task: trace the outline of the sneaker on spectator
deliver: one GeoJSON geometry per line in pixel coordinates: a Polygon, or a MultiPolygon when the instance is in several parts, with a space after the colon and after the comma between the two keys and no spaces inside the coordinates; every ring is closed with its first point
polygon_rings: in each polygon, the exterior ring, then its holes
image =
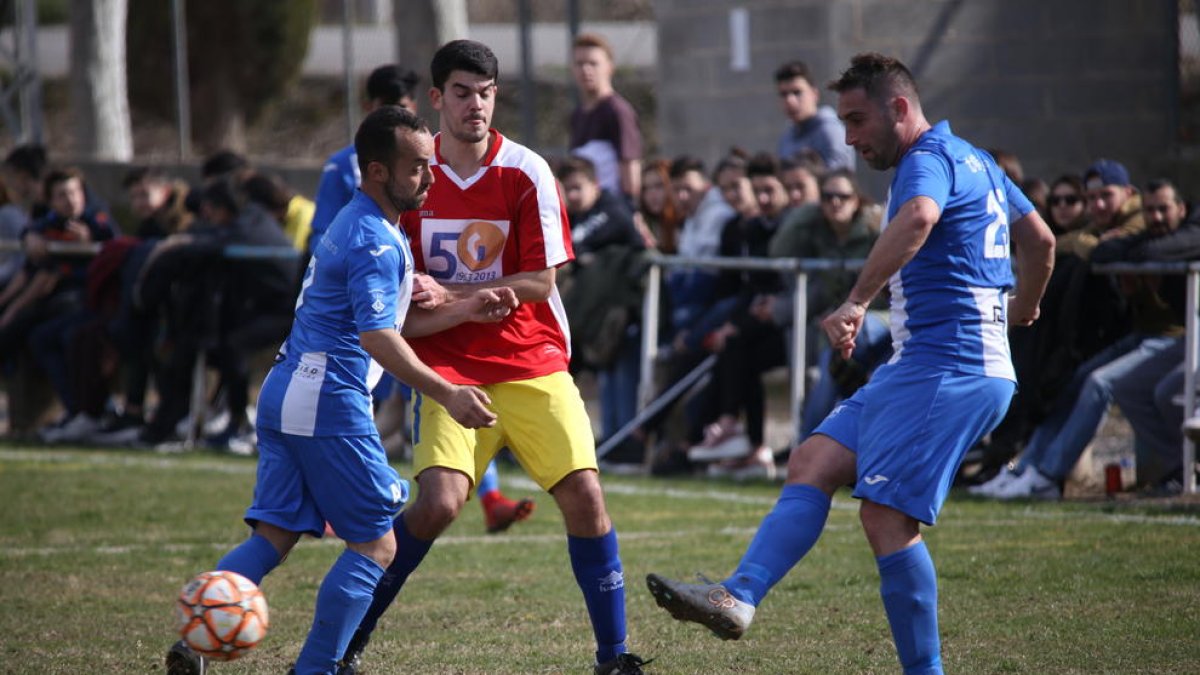
{"type": "Polygon", "coordinates": [[[1183,431],[1184,435],[1195,443],[1200,443],[1200,415],[1196,415],[1186,420],[1183,425],[1183,431]]]}
{"type": "Polygon", "coordinates": [[[102,420],[101,425],[91,436],[88,440],[93,444],[116,446],[127,445],[133,442],[144,425],[144,419],[139,415],[123,413],[122,414],[109,416],[102,420]]]}
{"type": "Polygon", "coordinates": [[[744,458],[751,452],[752,448],[748,436],[739,430],[721,437],[710,443],[704,443],[691,447],[688,452],[688,458],[695,462],[708,462],[744,458]]]}
{"type": "Polygon", "coordinates": [[[1016,472],[1008,467],[1004,467],[991,479],[981,484],[968,487],[967,492],[971,495],[992,498],[996,498],[999,492],[1004,489],[1010,483],[1018,479],[1022,474],[1016,472]]]}
{"type": "Polygon", "coordinates": [[[709,464],[706,470],[706,476],[714,478],[728,478],[739,481],[756,480],[775,480],[777,472],[773,453],[769,447],[763,446],[743,458],[736,460],[727,460],[709,464]]]}
{"type": "Polygon", "coordinates": [[[1043,474],[1031,465],[1014,480],[996,491],[995,498],[1003,500],[1031,499],[1053,501],[1061,499],[1061,489],[1057,482],[1043,474]]]}
{"type": "Polygon", "coordinates": [[[45,429],[39,431],[39,437],[46,443],[68,443],[79,442],[90,437],[94,432],[100,428],[100,420],[82,412],[73,416],[63,424],[59,426],[45,429]]]}

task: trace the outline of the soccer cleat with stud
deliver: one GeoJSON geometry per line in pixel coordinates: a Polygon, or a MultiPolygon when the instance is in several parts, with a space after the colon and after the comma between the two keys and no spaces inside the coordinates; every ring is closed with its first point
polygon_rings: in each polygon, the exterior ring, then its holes
{"type": "Polygon", "coordinates": [[[505,531],[513,524],[528,519],[532,514],[536,504],[530,499],[522,499],[518,501],[507,500],[495,504],[486,510],[485,517],[487,533],[492,534],[505,531]]]}
{"type": "Polygon", "coordinates": [[[654,574],[649,574],[646,579],[647,586],[660,607],[664,608],[677,620],[699,623],[707,627],[720,638],[727,640],[738,640],[751,625],[756,607],[735,597],[723,585],[702,578],[702,584],[691,584],[673,580],[654,574]]]}
{"type": "Polygon", "coordinates": [[[629,653],[623,653],[618,655],[613,659],[602,664],[596,664],[594,667],[594,675],[643,675],[642,667],[650,663],[655,659],[644,660],[635,654],[629,653]]]}
{"type": "Polygon", "coordinates": [[[193,651],[184,641],[180,640],[171,647],[166,655],[165,662],[167,675],[205,675],[207,671],[206,659],[193,651]]]}

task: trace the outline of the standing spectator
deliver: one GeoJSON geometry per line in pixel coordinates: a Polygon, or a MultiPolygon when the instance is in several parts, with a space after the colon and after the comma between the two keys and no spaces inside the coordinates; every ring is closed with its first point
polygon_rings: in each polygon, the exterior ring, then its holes
{"type": "Polygon", "coordinates": [[[801,151],[809,149],[816,151],[822,160],[826,169],[855,169],[855,159],[853,149],[846,144],[845,128],[831,107],[820,105],[820,93],[814,83],[808,67],[804,62],[797,60],[782,64],[775,72],[775,81],[782,108],[789,122],[778,143],[777,155],[782,160],[794,159],[801,151]]]}
{"type": "Polygon", "coordinates": [[[631,104],[613,89],[612,80],[614,62],[612,48],[604,37],[590,33],[581,33],[574,39],[572,53],[572,70],[581,98],[580,104],[571,114],[569,147],[572,153],[586,158],[592,162],[601,187],[616,195],[623,195],[629,204],[636,204],[640,195],[642,143],[637,114],[631,104]]]}
{"type": "MultiPolygon", "coordinates": [[[[308,251],[313,251],[317,242],[342,207],[350,201],[361,181],[354,144],[350,144],[332,155],[324,165],[315,200],[315,209],[311,222],[311,233],[308,243],[308,251]]],[[[365,87],[364,113],[369,113],[383,105],[396,105],[412,111],[417,110],[414,96],[420,77],[411,69],[395,64],[387,64],[376,68],[369,74],[365,87]]]]}

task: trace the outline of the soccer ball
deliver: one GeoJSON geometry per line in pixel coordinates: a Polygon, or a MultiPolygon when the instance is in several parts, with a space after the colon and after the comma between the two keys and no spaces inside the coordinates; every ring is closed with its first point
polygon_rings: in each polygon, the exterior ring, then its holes
{"type": "Polygon", "coordinates": [[[200,574],[183,586],[176,603],[177,629],[188,646],[197,653],[209,659],[223,661],[240,658],[256,646],[266,634],[268,627],[268,610],[266,600],[256,584],[241,575],[227,571],[214,571],[200,574]]]}

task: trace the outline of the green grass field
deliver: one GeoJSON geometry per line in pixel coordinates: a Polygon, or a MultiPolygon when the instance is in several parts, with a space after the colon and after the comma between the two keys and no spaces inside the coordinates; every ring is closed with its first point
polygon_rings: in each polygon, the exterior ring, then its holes
{"type": "MultiPolygon", "coordinates": [[[[0,673],[162,673],[162,653],[173,639],[172,600],[184,581],[210,566],[246,534],[239,518],[252,493],[254,462],[202,453],[177,457],[133,452],[44,450],[0,447],[0,673]]],[[[955,493],[943,513],[941,525],[926,532],[940,578],[941,631],[947,673],[1200,673],[1200,507],[1125,503],[1007,504],[977,502],[955,493]]],[[[631,648],[654,662],[647,673],[891,673],[899,671],[878,594],[875,564],[860,531],[854,500],[839,493],[825,534],[810,556],[777,586],[760,608],[753,628],[741,642],[721,642],[696,625],[676,623],[655,606],[642,581],[650,571],[686,578],[700,571],[716,578],[730,571],[777,492],[777,486],[633,478],[605,478],[609,507],[622,537],[631,648]]],[[[484,535],[481,513],[473,501],[412,579],[384,620],[368,653],[369,673],[590,673],[592,640],[582,601],[570,571],[560,519],[544,495],[533,519],[500,536],[484,535]]],[[[262,585],[271,607],[271,632],[258,650],[239,662],[214,666],[215,673],[284,673],[307,632],[317,585],[341,547],[334,543],[305,540],[262,585]]],[[[534,485],[512,469],[504,472],[507,492],[534,495],[534,485]]]]}

